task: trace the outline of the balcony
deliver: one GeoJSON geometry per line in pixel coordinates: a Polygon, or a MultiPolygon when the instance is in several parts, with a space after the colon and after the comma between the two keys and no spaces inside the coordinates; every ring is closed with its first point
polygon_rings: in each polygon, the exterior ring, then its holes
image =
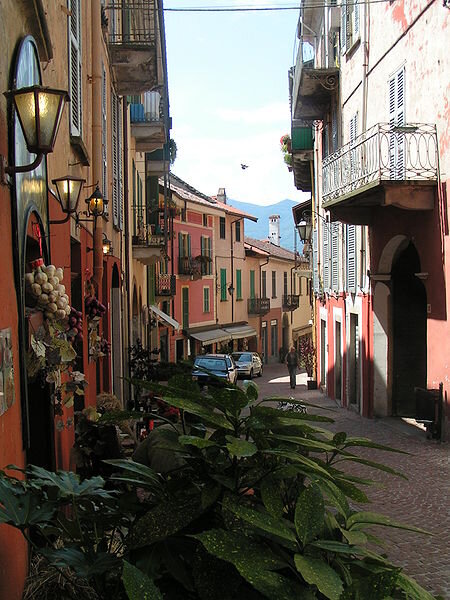
{"type": "Polygon", "coordinates": [[[433,210],[438,179],[438,155],[436,125],[420,124],[407,124],[393,128],[388,124],[377,124],[352,142],[345,145],[336,152],[323,160],[323,207],[330,211],[333,219],[356,224],[370,224],[374,208],[390,206],[408,210],[433,210]]]}
{"type": "Polygon", "coordinates": [[[166,142],[163,147],[163,148],[155,150],[151,152],[146,153],[146,168],[147,176],[154,176],[158,177],[162,176],[165,172],[168,173],[170,164],[168,146],[166,142]]]}
{"type": "Polygon", "coordinates": [[[143,103],[134,103],[130,104],[131,135],[135,138],[135,147],[137,151],[146,152],[151,152],[162,148],[166,140],[166,131],[164,119],[163,102],[159,92],[145,92],[143,99],[143,103]]]}
{"type": "Polygon", "coordinates": [[[162,71],[161,63],[160,24],[156,0],[118,0],[113,3],[109,3],[105,8],[105,17],[104,21],[108,29],[107,38],[111,65],[118,95],[132,95],[139,94],[152,88],[161,83],[158,78],[162,71]]]}
{"type": "Polygon", "coordinates": [[[283,311],[291,311],[296,310],[299,306],[299,295],[283,295],[282,300],[282,307],[283,311]]]}
{"type": "Polygon", "coordinates": [[[178,263],[178,274],[182,276],[189,276],[196,279],[200,278],[202,274],[201,262],[190,256],[179,256],[178,263]]]}
{"type": "Polygon", "coordinates": [[[159,217],[159,212],[148,213],[144,206],[133,206],[133,224],[132,247],[133,257],[145,265],[149,265],[154,264],[159,261],[165,250],[168,231],[164,225],[164,221],[159,217]]]}
{"type": "Polygon", "coordinates": [[[166,298],[175,296],[176,292],[176,276],[168,274],[161,274],[156,277],[155,291],[155,295],[158,299],[161,298],[166,298]]]}
{"type": "Polygon", "coordinates": [[[291,136],[292,166],[294,177],[294,183],[297,189],[307,192],[312,192],[311,162],[313,159],[313,152],[314,144],[312,127],[297,125],[295,120],[292,125],[291,136]]]}
{"type": "Polygon", "coordinates": [[[330,57],[328,65],[324,63],[318,55],[314,56],[312,46],[301,40],[297,54],[296,64],[293,70],[293,78],[291,92],[291,111],[293,119],[301,119],[310,121],[317,120],[322,120],[328,111],[332,95],[338,89],[339,71],[330,57]]]}
{"type": "Polygon", "coordinates": [[[270,298],[249,298],[248,301],[248,315],[257,315],[261,316],[267,314],[270,310],[270,298]]]}

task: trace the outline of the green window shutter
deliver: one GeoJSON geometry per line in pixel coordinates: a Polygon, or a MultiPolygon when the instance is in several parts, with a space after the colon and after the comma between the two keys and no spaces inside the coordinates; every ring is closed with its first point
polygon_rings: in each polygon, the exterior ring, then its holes
{"type": "Polygon", "coordinates": [[[183,243],[182,233],[178,233],[178,241],[179,253],[179,257],[180,257],[184,256],[183,243]]]}
{"type": "Polygon", "coordinates": [[[253,299],[255,298],[255,272],[256,271],[252,270],[250,272],[250,298],[253,299]]]}
{"type": "Polygon", "coordinates": [[[240,269],[236,271],[236,283],[237,295],[237,299],[240,300],[242,299],[242,286],[241,275],[241,271],[240,269]]]}
{"type": "Polygon", "coordinates": [[[220,277],[221,301],[226,301],[227,299],[226,276],[226,269],[220,269],[220,277]]]}
{"type": "Polygon", "coordinates": [[[183,286],[182,291],[182,326],[185,331],[189,328],[189,288],[183,286]]]}
{"type": "Polygon", "coordinates": [[[149,264],[147,273],[148,281],[148,297],[150,305],[155,303],[155,295],[156,277],[155,266],[157,265],[150,265],[149,264]]]}
{"type": "Polygon", "coordinates": [[[207,313],[210,311],[209,294],[209,288],[207,287],[206,286],[203,290],[203,312],[207,313]]]}
{"type": "Polygon", "coordinates": [[[191,257],[191,236],[189,233],[187,237],[188,245],[188,256],[191,257]]]}

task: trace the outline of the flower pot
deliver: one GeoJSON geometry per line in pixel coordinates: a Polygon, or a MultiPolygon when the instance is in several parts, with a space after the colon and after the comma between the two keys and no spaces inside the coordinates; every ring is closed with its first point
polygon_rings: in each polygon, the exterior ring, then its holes
{"type": "Polygon", "coordinates": [[[317,381],[312,379],[308,379],[307,382],[307,389],[310,390],[316,390],[317,388],[317,381]]]}

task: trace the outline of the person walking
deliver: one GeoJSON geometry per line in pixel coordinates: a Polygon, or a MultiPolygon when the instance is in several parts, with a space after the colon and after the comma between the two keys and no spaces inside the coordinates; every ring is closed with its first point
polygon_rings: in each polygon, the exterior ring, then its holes
{"type": "Polygon", "coordinates": [[[295,389],[296,385],[296,376],[297,368],[299,364],[299,357],[294,347],[292,346],[286,356],[285,362],[288,368],[290,379],[290,385],[291,389],[295,389]]]}

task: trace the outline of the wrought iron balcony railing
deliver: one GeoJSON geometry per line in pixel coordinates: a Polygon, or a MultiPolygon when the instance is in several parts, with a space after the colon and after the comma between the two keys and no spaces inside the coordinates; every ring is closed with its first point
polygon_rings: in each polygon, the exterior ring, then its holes
{"type": "Polygon", "coordinates": [[[416,182],[421,181],[438,181],[438,152],[436,126],[427,124],[410,124],[394,127],[382,122],[369,129],[353,141],[343,146],[337,151],[323,160],[323,204],[326,205],[330,201],[354,194],[388,181],[416,182]]]}
{"type": "Polygon", "coordinates": [[[168,226],[164,223],[164,219],[160,217],[158,210],[155,215],[146,214],[146,209],[141,206],[133,206],[133,229],[132,242],[133,246],[148,246],[146,247],[163,246],[166,244],[166,234],[168,234],[168,226]],[[154,222],[150,222],[148,221],[154,220],[154,222]],[[154,216],[154,219],[150,218],[154,216]]]}
{"type": "Polygon", "coordinates": [[[283,295],[282,300],[282,307],[284,311],[292,311],[298,308],[299,306],[299,295],[283,295]]]}
{"type": "Polygon", "coordinates": [[[108,4],[106,13],[109,23],[109,43],[115,45],[139,46],[142,47],[155,45],[157,32],[157,13],[155,0],[116,0],[108,4]]]}
{"type": "Polygon", "coordinates": [[[175,296],[176,292],[176,279],[175,275],[165,274],[161,274],[157,276],[156,283],[155,295],[161,297],[171,297],[175,296]]]}
{"type": "Polygon", "coordinates": [[[264,315],[270,311],[270,298],[249,298],[248,301],[248,315],[264,315]]]}

